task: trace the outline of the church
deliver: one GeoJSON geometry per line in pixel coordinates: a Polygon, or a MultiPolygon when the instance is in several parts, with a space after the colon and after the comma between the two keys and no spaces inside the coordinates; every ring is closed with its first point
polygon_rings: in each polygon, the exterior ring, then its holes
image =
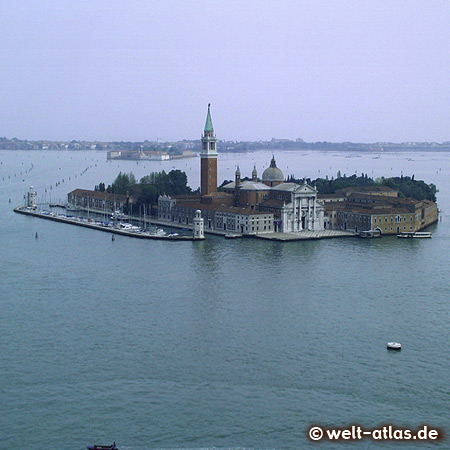
{"type": "Polygon", "coordinates": [[[284,182],[284,174],[277,166],[273,156],[269,167],[265,169],[260,181],[255,166],[252,172],[251,181],[242,181],[239,165],[235,173],[235,181],[225,185],[218,192],[217,167],[217,140],[213,127],[209,105],[203,134],[201,139],[202,147],[200,155],[201,173],[201,195],[177,196],[160,195],[158,202],[158,219],[188,225],[193,223],[196,210],[200,210],[205,224],[205,231],[223,231],[251,235],[276,232],[287,233],[299,233],[303,231],[324,231],[324,204],[317,200],[317,190],[305,182],[301,184],[284,182]]]}

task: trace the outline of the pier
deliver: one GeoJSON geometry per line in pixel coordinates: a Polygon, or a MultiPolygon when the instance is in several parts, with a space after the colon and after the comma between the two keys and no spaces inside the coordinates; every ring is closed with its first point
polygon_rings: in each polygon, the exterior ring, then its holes
{"type": "Polygon", "coordinates": [[[93,221],[84,221],[78,218],[58,215],[48,212],[46,213],[37,211],[31,208],[23,207],[16,207],[13,212],[34,217],[83,227],[105,232],[125,236],[142,239],[149,239],[171,241],[190,241],[203,240],[192,236],[184,236],[180,235],[176,236],[172,235],[159,235],[146,232],[138,232],[119,229],[112,226],[107,226],[93,221]]]}

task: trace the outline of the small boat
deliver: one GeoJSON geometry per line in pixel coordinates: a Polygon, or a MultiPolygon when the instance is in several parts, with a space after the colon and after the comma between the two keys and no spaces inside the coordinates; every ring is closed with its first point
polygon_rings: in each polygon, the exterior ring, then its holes
{"type": "Polygon", "coordinates": [[[140,227],[132,225],[133,224],[120,222],[118,228],[124,231],[137,232],[142,231],[140,227]]]}
{"type": "Polygon", "coordinates": [[[112,213],[111,218],[113,220],[118,220],[127,219],[128,217],[123,213],[119,210],[117,210],[112,213]]]}
{"type": "Polygon", "coordinates": [[[115,442],[111,445],[100,445],[88,446],[87,449],[90,450],[118,450],[117,446],[116,446],[115,442]]]}
{"type": "Polygon", "coordinates": [[[164,230],[160,228],[153,228],[148,231],[148,234],[154,236],[166,236],[166,234],[164,230]]]}
{"type": "Polygon", "coordinates": [[[402,232],[396,236],[398,237],[396,238],[430,238],[432,237],[432,233],[430,232],[402,232]]]}
{"type": "Polygon", "coordinates": [[[390,350],[394,350],[398,351],[401,350],[402,346],[401,343],[395,342],[388,342],[387,345],[387,349],[390,350]]]}
{"type": "Polygon", "coordinates": [[[74,205],[68,204],[64,208],[68,211],[76,212],[80,211],[80,209],[74,205]]]}
{"type": "Polygon", "coordinates": [[[378,229],[376,230],[370,230],[360,231],[359,236],[361,238],[381,238],[382,236],[382,234],[380,230],[378,229]]]}

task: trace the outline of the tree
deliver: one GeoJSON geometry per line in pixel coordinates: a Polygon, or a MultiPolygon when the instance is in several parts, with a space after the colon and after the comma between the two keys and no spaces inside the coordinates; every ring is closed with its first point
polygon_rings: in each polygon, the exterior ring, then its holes
{"type": "Polygon", "coordinates": [[[125,195],[127,192],[131,193],[136,183],[135,175],[131,172],[128,174],[120,172],[113,183],[111,187],[111,193],[121,194],[125,195]]]}
{"type": "Polygon", "coordinates": [[[187,177],[186,173],[178,169],[176,170],[171,170],[168,175],[169,179],[168,187],[169,189],[169,194],[175,195],[186,194],[190,193],[191,189],[187,185],[187,177]]]}

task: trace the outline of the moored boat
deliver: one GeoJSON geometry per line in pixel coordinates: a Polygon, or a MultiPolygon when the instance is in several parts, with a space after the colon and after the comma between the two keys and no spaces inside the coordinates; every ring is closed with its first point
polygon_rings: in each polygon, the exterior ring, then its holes
{"type": "Polygon", "coordinates": [[[381,230],[377,229],[375,230],[368,230],[360,231],[359,233],[359,237],[362,238],[381,238],[382,236],[381,230]]]}
{"type": "Polygon", "coordinates": [[[398,237],[396,238],[430,238],[432,237],[432,233],[430,232],[419,232],[415,231],[417,232],[402,232],[396,236],[398,237]]]}

